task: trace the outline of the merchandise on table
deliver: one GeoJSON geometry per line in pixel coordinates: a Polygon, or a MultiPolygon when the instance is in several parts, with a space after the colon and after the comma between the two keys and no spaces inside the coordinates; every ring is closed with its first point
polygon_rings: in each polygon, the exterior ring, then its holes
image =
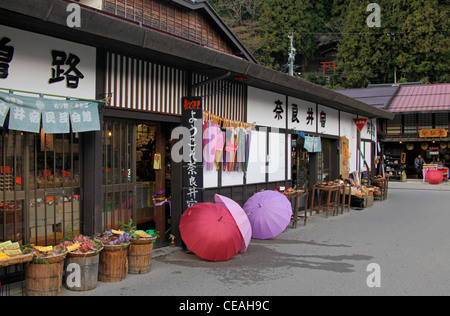
{"type": "Polygon", "coordinates": [[[5,259],[11,257],[13,257],[23,255],[22,251],[20,249],[20,245],[16,242],[12,243],[11,241],[7,241],[7,242],[0,243],[0,259],[5,259]]]}

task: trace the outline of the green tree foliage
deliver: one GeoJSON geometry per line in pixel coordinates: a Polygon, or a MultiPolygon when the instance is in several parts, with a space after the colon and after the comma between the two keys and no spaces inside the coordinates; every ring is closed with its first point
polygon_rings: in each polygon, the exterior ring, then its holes
{"type": "Polygon", "coordinates": [[[265,65],[277,69],[281,69],[282,65],[287,63],[287,55],[289,48],[289,41],[287,36],[291,33],[294,33],[294,46],[297,51],[297,60],[296,64],[301,64],[301,60],[312,56],[316,49],[316,33],[321,32],[324,28],[328,11],[328,0],[266,0],[261,9],[261,20],[259,33],[264,43],[260,51],[260,62],[265,65]]]}
{"type": "Polygon", "coordinates": [[[260,22],[260,15],[261,7],[265,0],[209,0],[210,3],[232,30],[255,57],[259,60],[261,56],[257,55],[264,43],[258,33],[260,22]]]}
{"type": "MultiPolygon", "coordinates": [[[[317,55],[321,45],[337,45],[336,63],[337,67],[333,80],[333,86],[352,87],[365,87],[370,83],[394,83],[394,72],[397,80],[416,81],[422,80],[433,83],[450,82],[449,71],[450,54],[449,41],[450,6],[447,0],[372,0],[368,1],[354,0],[211,0],[210,2],[242,41],[262,64],[280,71],[286,63],[289,44],[288,34],[294,32],[294,46],[297,50],[296,65],[302,65],[312,56],[317,55]],[[368,4],[373,2],[381,6],[381,27],[369,27],[366,22],[371,12],[366,11],[368,4]]],[[[323,80],[314,81],[321,84],[323,80]]]]}
{"type": "Polygon", "coordinates": [[[449,41],[449,5],[441,3],[437,0],[410,0],[406,1],[398,0],[381,0],[377,1],[381,8],[381,27],[368,28],[366,20],[370,13],[366,11],[366,3],[356,0],[348,0],[347,4],[348,12],[345,18],[345,25],[342,36],[342,40],[339,42],[337,58],[337,71],[341,74],[342,82],[345,87],[364,87],[371,83],[394,83],[394,72],[397,79],[402,78],[408,81],[426,80],[434,83],[449,81],[449,62],[450,58],[449,41]]]}

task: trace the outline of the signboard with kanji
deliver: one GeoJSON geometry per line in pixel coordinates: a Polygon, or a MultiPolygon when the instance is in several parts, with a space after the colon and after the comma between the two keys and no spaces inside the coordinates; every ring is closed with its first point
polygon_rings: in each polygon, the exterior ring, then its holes
{"type": "Polygon", "coordinates": [[[95,99],[96,75],[96,48],[55,38],[0,25],[0,88],[29,91],[46,94],[62,95],[76,98],[95,99]]]}

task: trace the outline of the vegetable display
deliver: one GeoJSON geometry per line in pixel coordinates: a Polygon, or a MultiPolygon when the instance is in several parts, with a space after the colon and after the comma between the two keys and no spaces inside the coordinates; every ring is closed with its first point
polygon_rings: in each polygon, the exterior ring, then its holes
{"type": "Polygon", "coordinates": [[[39,246],[27,245],[22,248],[24,248],[23,253],[26,254],[32,253],[34,258],[32,259],[37,260],[55,257],[65,254],[67,252],[65,248],[60,245],[52,246],[45,246],[47,247],[39,246]]]}
{"type": "Polygon", "coordinates": [[[129,243],[131,241],[132,237],[129,233],[123,231],[109,230],[105,232],[98,235],[98,236],[94,239],[99,241],[104,245],[120,245],[129,243]]]}
{"type": "Polygon", "coordinates": [[[72,241],[65,241],[61,243],[60,242],[60,246],[64,248],[71,253],[79,254],[83,254],[91,252],[95,252],[101,250],[102,246],[98,241],[95,241],[90,238],[86,236],[80,235],[73,237],[72,241]]]}

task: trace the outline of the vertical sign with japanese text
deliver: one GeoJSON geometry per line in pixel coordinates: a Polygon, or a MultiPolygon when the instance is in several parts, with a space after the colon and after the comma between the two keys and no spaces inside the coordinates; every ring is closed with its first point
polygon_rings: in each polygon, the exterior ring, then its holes
{"type": "Polygon", "coordinates": [[[189,207],[201,202],[203,202],[203,155],[202,150],[203,136],[202,138],[203,128],[202,97],[186,97],[182,99],[182,125],[189,130],[189,140],[184,139],[180,141],[188,142],[189,146],[184,146],[184,148],[189,148],[189,155],[187,161],[183,158],[182,165],[182,179],[183,183],[182,196],[182,208],[183,212],[189,207]]]}

